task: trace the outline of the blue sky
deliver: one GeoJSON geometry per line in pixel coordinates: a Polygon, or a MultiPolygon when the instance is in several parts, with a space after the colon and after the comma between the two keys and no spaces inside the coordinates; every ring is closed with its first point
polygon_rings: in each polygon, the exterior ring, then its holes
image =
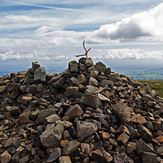
{"type": "Polygon", "coordinates": [[[92,48],[92,53],[95,58],[129,58],[133,59],[140,58],[163,58],[163,48],[162,44],[163,40],[163,4],[161,0],[125,0],[121,1],[117,0],[62,0],[1,0],[0,7],[0,60],[17,59],[39,59],[49,60],[52,59],[62,59],[73,58],[75,54],[83,52],[81,47],[83,39],[87,41],[87,45],[92,48]]]}

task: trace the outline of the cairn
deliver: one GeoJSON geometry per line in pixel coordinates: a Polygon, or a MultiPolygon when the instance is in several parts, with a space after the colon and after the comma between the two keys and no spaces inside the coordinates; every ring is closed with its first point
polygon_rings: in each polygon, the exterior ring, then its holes
{"type": "Polygon", "coordinates": [[[66,163],[131,163],[161,163],[163,156],[163,99],[159,97],[155,91],[150,88],[147,84],[142,84],[132,80],[126,76],[114,73],[101,62],[94,64],[91,58],[87,56],[80,58],[78,62],[74,61],[69,62],[68,69],[61,73],[51,75],[46,73],[46,70],[37,63],[32,63],[32,67],[26,72],[13,73],[9,76],[4,76],[0,78],[0,155],[1,163],[24,163],[28,162],[32,163],[49,163],[53,162],[66,163]]]}

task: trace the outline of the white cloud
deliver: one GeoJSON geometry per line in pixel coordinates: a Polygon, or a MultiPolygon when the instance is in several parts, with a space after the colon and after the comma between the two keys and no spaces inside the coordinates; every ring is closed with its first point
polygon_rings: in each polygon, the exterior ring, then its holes
{"type": "Polygon", "coordinates": [[[3,18],[13,22],[20,23],[25,23],[38,22],[39,20],[39,18],[25,15],[8,15],[3,18]]]}
{"type": "Polygon", "coordinates": [[[162,3],[157,6],[151,9],[150,10],[135,14],[132,16],[124,19],[118,22],[110,24],[102,25],[99,30],[94,31],[91,35],[90,33],[90,40],[96,40],[101,39],[104,41],[111,39],[109,40],[114,40],[118,39],[121,40],[136,39],[140,37],[146,37],[144,36],[153,37],[157,37],[163,39],[163,3],[162,3]]]}
{"type": "MultiPolygon", "coordinates": [[[[141,3],[149,3],[149,0],[125,0],[121,1],[117,0],[110,1],[106,0],[100,0],[102,1],[96,0],[89,0],[89,3],[95,3],[99,4],[103,3],[108,4],[126,4],[141,3]]],[[[75,4],[79,4],[88,3],[88,0],[65,0],[59,1],[61,0],[55,0],[55,4],[56,3],[63,4],[71,4],[71,3],[75,4]]],[[[32,1],[34,0],[28,0],[28,4],[29,3],[49,4],[52,3],[53,5],[54,1],[54,0],[38,0],[32,1]]],[[[22,3],[26,3],[27,1],[25,0],[19,0],[20,4],[22,1],[22,3]]],[[[161,2],[161,0],[154,0],[151,2],[161,2]]],[[[13,0],[12,0],[13,4],[14,2],[18,2],[19,1],[13,0]]],[[[10,0],[4,0],[10,2],[12,1],[10,0]]]]}
{"type": "Polygon", "coordinates": [[[79,10],[69,8],[63,7],[57,7],[46,5],[39,3],[23,1],[12,0],[11,2],[18,5],[24,5],[34,7],[42,8],[43,9],[58,10],[63,10],[70,11],[73,12],[71,11],[75,12],[79,12],[79,10]]]}
{"type": "MultiPolygon", "coordinates": [[[[90,56],[94,59],[102,60],[117,59],[133,59],[131,60],[140,59],[159,59],[163,60],[163,52],[157,51],[148,50],[140,49],[131,49],[125,48],[127,49],[96,49],[92,50],[92,56],[90,56]]],[[[22,52],[9,51],[7,52],[0,52],[0,60],[16,59],[19,60],[30,60],[30,61],[34,60],[38,60],[42,61],[46,60],[49,61],[54,60],[52,61],[58,60],[62,61],[64,60],[71,59],[75,57],[75,53],[70,55],[67,55],[67,52],[65,55],[61,54],[65,51],[61,50],[59,55],[56,51],[54,55],[51,51],[51,53],[45,55],[45,53],[41,52],[33,51],[32,53],[22,52]]]]}
{"type": "MultiPolygon", "coordinates": [[[[30,58],[47,59],[47,60],[59,58],[66,58],[66,56],[72,57],[77,52],[82,49],[82,41],[86,40],[90,47],[95,46],[91,49],[96,49],[99,43],[100,44],[108,46],[112,49],[108,50],[102,48],[98,50],[92,50],[93,56],[97,58],[99,53],[101,58],[134,58],[162,58],[162,53],[156,50],[130,49],[126,49],[127,47],[123,43],[129,44],[140,43],[143,45],[149,42],[155,44],[160,43],[163,39],[163,3],[149,10],[129,16],[130,12],[126,11],[118,12],[113,13],[113,12],[109,10],[113,4],[122,6],[131,3],[141,3],[141,0],[127,0],[119,2],[119,0],[110,1],[104,0],[100,1],[96,0],[92,0],[88,3],[96,3],[95,6],[88,8],[83,8],[83,11],[76,9],[80,12],[71,12],[71,10],[51,10],[46,9],[25,11],[11,13],[0,16],[0,30],[1,34],[0,43],[0,59],[23,59],[30,58]],[[98,30],[86,32],[81,32],[80,28],[85,27],[90,27],[94,25],[97,27],[101,24],[107,24],[101,26],[98,30]],[[116,50],[112,48],[117,44],[122,49],[116,50]],[[34,49],[39,49],[36,57],[33,53],[34,49]],[[73,48],[79,48],[74,54],[73,48]],[[73,31],[73,29],[77,29],[79,26],[79,30],[73,31]],[[56,53],[57,49],[61,49],[60,51],[56,53]],[[69,51],[63,48],[69,48],[69,51]],[[106,9],[108,4],[108,11],[106,9]],[[100,3],[104,1],[104,4],[100,3]]],[[[72,0],[73,3],[86,3],[88,0],[78,1],[72,0]]],[[[33,3],[43,3],[46,1],[40,0],[33,3]]],[[[52,0],[49,0],[45,2],[54,4],[52,0]]],[[[64,1],[60,3],[69,3],[71,2],[64,1]]],[[[143,0],[143,2],[148,3],[148,0],[143,0]]],[[[54,1],[60,4],[59,0],[54,1]]],[[[25,0],[21,0],[24,4],[25,0]]],[[[34,1],[30,0],[30,4],[34,1]]]]}
{"type": "Polygon", "coordinates": [[[0,52],[0,60],[25,60],[33,61],[34,60],[38,60],[42,61],[41,60],[43,61],[48,60],[50,61],[51,59],[56,60],[61,60],[68,59],[69,57],[65,55],[47,55],[41,54],[41,55],[34,51],[33,53],[23,53],[11,51],[10,51],[3,53],[4,52],[0,52]]]}
{"type": "Polygon", "coordinates": [[[123,49],[97,49],[93,51],[95,54],[94,58],[99,59],[163,59],[163,52],[157,51],[148,50],[140,49],[130,49],[127,48],[123,49]]]}
{"type": "Polygon", "coordinates": [[[158,42],[163,41],[163,3],[162,3],[157,6],[149,10],[139,13],[133,15],[115,23],[103,25],[97,30],[93,32],[85,32],[63,31],[56,31],[52,28],[48,26],[43,26],[37,29],[36,32],[36,36],[41,36],[41,40],[46,40],[47,43],[52,44],[59,46],[75,44],[77,45],[82,40],[86,39],[88,42],[93,44],[97,43],[101,43],[118,44],[121,42],[125,41],[130,42],[130,40],[142,42],[145,41],[158,42]]]}
{"type": "Polygon", "coordinates": [[[44,40],[44,42],[48,43],[46,44],[51,44],[62,47],[63,45],[66,46],[78,45],[81,41],[85,39],[86,35],[90,33],[88,32],[83,32],[67,31],[57,31],[51,30],[53,29],[47,26],[43,26],[36,30],[36,34],[35,32],[37,38],[39,39],[40,37],[40,40],[44,40]]]}
{"type": "Polygon", "coordinates": [[[37,34],[40,35],[45,35],[47,33],[54,31],[54,30],[55,29],[50,26],[42,26],[38,28],[35,32],[36,36],[37,34]]]}

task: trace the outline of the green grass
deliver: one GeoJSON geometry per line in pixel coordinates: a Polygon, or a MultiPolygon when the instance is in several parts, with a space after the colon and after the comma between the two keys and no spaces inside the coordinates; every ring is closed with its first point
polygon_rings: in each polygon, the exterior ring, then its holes
{"type": "Polygon", "coordinates": [[[160,97],[163,97],[163,80],[139,80],[139,82],[144,83],[148,83],[150,87],[158,93],[160,97]]]}

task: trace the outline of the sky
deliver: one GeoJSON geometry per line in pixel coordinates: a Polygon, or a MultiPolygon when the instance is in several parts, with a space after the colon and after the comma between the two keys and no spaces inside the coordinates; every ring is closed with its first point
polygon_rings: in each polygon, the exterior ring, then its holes
{"type": "Polygon", "coordinates": [[[60,60],[72,58],[77,54],[83,54],[82,44],[83,40],[86,40],[86,46],[91,48],[91,54],[93,58],[112,59],[118,59],[116,58],[125,59],[127,58],[132,59],[138,59],[145,58],[152,59],[157,58],[163,59],[163,4],[162,0],[82,0],[0,0],[0,60],[29,60],[60,60]]]}

